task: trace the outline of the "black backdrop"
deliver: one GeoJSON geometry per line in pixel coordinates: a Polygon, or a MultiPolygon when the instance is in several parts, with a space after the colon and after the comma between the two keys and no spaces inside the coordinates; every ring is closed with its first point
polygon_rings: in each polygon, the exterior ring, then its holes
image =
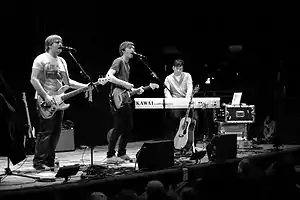
{"type": "MultiPolygon", "coordinates": [[[[136,45],[136,51],[147,56],[148,63],[152,70],[163,80],[167,74],[171,73],[172,61],[179,57],[185,59],[185,70],[191,73],[195,83],[199,83],[203,90],[206,78],[210,75],[216,77],[210,88],[221,90],[240,89],[244,91],[243,102],[257,105],[258,120],[262,120],[264,116],[277,110],[276,100],[273,95],[278,87],[281,92],[282,84],[286,86],[287,96],[298,98],[296,70],[298,64],[299,40],[297,36],[297,30],[293,24],[297,22],[297,17],[279,16],[264,14],[249,15],[238,13],[223,13],[214,12],[207,14],[195,8],[179,5],[164,7],[157,5],[144,5],[138,9],[127,5],[100,6],[89,2],[67,4],[61,2],[56,4],[39,4],[25,5],[14,3],[8,3],[1,14],[2,24],[2,40],[3,60],[1,71],[18,98],[21,98],[21,93],[26,91],[32,121],[36,120],[33,101],[34,91],[30,83],[30,75],[33,58],[44,51],[44,39],[51,34],[58,34],[63,37],[65,45],[74,47],[78,51],[73,55],[95,82],[100,75],[105,74],[114,58],[118,56],[118,45],[125,40],[135,41],[136,45]],[[243,50],[228,49],[232,45],[241,45],[243,50]],[[277,79],[278,71],[281,76],[277,79]]],[[[111,125],[108,104],[108,86],[99,86],[98,91],[93,93],[93,103],[89,103],[82,94],[70,99],[71,107],[65,112],[65,119],[75,122],[76,146],[86,144],[105,144],[106,133],[111,125]]],[[[135,110],[135,129],[131,140],[150,139],[161,136],[164,124],[163,120],[163,113],[158,111],[135,110]]],[[[155,82],[146,66],[135,58],[132,62],[132,82],[137,86],[155,82]]],[[[88,82],[80,73],[79,68],[69,54],[62,54],[67,61],[71,77],[81,82],[88,82]]],[[[141,97],[162,97],[162,90],[144,93],[141,97]]]]}

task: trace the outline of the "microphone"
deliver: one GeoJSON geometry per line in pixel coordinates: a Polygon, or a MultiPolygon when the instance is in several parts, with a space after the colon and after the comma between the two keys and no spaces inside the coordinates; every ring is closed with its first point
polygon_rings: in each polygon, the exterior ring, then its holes
{"type": "Polygon", "coordinates": [[[143,58],[145,58],[147,57],[143,55],[135,52],[132,52],[132,54],[143,58]]]}
{"type": "Polygon", "coordinates": [[[64,46],[59,47],[63,50],[68,51],[72,51],[76,52],[76,49],[75,49],[71,47],[65,46],[64,46]]]}

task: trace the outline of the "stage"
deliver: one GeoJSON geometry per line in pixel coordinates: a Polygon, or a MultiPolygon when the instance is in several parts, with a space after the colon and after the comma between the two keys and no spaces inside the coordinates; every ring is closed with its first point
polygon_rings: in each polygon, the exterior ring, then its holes
{"type": "MultiPolygon", "coordinates": [[[[80,169],[76,175],[71,177],[68,183],[80,182],[83,179],[88,179],[89,177],[85,171],[88,168],[93,164],[95,168],[100,167],[106,168],[106,177],[99,177],[98,179],[121,176],[131,175],[137,173],[142,173],[138,170],[138,166],[135,161],[123,163],[118,165],[106,164],[106,154],[107,146],[97,146],[92,149],[85,147],[68,152],[58,152],[57,156],[60,162],[60,166],[80,165],[80,169]]],[[[33,188],[58,185],[64,182],[64,178],[55,178],[56,172],[48,170],[46,171],[37,171],[32,166],[33,155],[27,155],[26,159],[15,165],[10,164],[11,171],[15,174],[27,175],[31,177],[14,176],[16,175],[3,176],[0,185],[0,191],[5,191],[18,190],[26,188],[33,188]]],[[[269,144],[261,144],[255,148],[243,149],[237,148],[237,158],[241,158],[266,154],[274,151],[273,145],[269,144]]],[[[141,141],[139,142],[132,142],[128,144],[128,155],[135,159],[137,153],[145,141],[141,141]]],[[[187,158],[176,158],[175,163],[178,167],[183,163],[188,166],[192,166],[196,164],[195,161],[191,161],[187,158]]],[[[4,170],[7,166],[7,157],[0,157],[0,174],[6,173],[4,170]]],[[[207,153],[196,165],[209,164],[207,153]]],[[[300,145],[284,145],[281,151],[292,149],[300,145]]],[[[205,144],[199,141],[196,146],[200,149],[205,149],[205,144]]],[[[90,175],[90,176],[94,180],[96,176],[90,175]]],[[[173,169],[177,168],[175,165],[173,169]]]]}

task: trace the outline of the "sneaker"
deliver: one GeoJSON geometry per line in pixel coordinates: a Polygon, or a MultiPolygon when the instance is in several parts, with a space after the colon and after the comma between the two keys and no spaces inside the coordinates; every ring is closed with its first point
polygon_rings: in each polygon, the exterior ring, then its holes
{"type": "Polygon", "coordinates": [[[109,164],[119,164],[124,162],[124,160],[118,157],[114,156],[107,158],[106,163],[109,164]]]}
{"type": "Polygon", "coordinates": [[[128,161],[133,160],[126,154],[122,156],[119,156],[117,157],[125,161],[128,161]]]}
{"type": "Polygon", "coordinates": [[[34,169],[39,170],[48,171],[46,170],[51,170],[51,167],[50,167],[46,165],[43,164],[39,165],[33,165],[34,169]]]}
{"type": "Polygon", "coordinates": [[[33,168],[37,170],[45,170],[46,169],[44,165],[33,165],[33,168]]]}

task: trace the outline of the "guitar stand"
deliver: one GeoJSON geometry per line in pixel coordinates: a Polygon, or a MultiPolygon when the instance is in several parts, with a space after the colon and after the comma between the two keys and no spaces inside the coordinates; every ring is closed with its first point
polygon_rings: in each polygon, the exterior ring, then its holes
{"type": "Polygon", "coordinates": [[[0,175],[1,178],[0,181],[1,184],[2,180],[8,176],[18,176],[22,177],[31,178],[37,180],[41,179],[38,177],[30,176],[22,174],[17,174],[12,172],[9,166],[10,166],[10,161],[8,157],[7,158],[7,168],[5,168],[5,173],[0,175]]]}
{"type": "Polygon", "coordinates": [[[206,151],[202,150],[204,151],[197,151],[193,152],[192,157],[191,155],[190,160],[195,160],[197,165],[198,161],[199,163],[199,159],[201,164],[201,159],[206,155],[206,151]]]}

